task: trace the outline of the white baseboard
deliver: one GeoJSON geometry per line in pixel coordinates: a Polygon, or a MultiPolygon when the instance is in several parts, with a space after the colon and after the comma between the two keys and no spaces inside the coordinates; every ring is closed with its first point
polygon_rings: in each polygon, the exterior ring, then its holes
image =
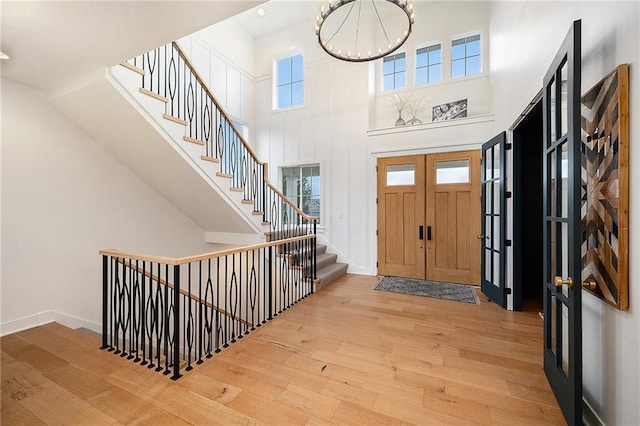
{"type": "Polygon", "coordinates": [[[370,268],[360,267],[354,266],[350,263],[349,266],[347,273],[360,275],[371,276],[375,276],[377,275],[377,271],[370,268]]]}
{"type": "Polygon", "coordinates": [[[0,336],[4,336],[46,324],[56,322],[73,329],[82,328],[86,328],[98,333],[102,332],[101,324],[91,321],[55,311],[48,310],[18,319],[0,323],[0,336]]]}

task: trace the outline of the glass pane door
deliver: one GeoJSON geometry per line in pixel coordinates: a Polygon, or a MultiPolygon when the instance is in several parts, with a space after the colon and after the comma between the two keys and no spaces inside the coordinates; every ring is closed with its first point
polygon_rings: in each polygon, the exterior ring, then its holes
{"type": "Polygon", "coordinates": [[[580,174],[581,170],[580,131],[580,21],[576,21],[563,43],[544,79],[543,102],[544,144],[544,231],[543,235],[544,309],[544,369],[557,400],[569,425],[581,424],[582,390],[581,315],[581,287],[580,283],[581,263],[580,174]]]}
{"type": "Polygon", "coordinates": [[[489,298],[504,308],[506,305],[504,255],[505,249],[505,191],[504,187],[505,157],[505,133],[503,132],[484,144],[482,148],[482,186],[481,233],[478,237],[481,241],[481,291],[489,298]]]}

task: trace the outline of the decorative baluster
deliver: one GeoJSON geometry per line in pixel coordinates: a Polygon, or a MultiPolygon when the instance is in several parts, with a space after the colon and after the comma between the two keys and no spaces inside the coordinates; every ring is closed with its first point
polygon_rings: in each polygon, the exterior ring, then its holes
{"type": "Polygon", "coordinates": [[[142,261],[142,284],[141,288],[140,309],[140,318],[141,328],[140,332],[141,348],[142,354],[141,365],[146,365],[146,348],[145,341],[147,325],[146,302],[145,292],[146,282],[146,261],[142,261]]]}
{"type": "Polygon", "coordinates": [[[195,335],[193,327],[192,305],[190,297],[192,295],[191,278],[191,263],[189,263],[187,267],[188,267],[188,283],[187,290],[189,297],[185,297],[185,303],[188,303],[188,306],[186,310],[188,309],[188,313],[185,311],[185,317],[184,323],[186,324],[185,341],[184,347],[187,348],[187,364],[186,371],[190,371],[193,367],[191,365],[191,358],[193,346],[193,335],[195,335]]]}

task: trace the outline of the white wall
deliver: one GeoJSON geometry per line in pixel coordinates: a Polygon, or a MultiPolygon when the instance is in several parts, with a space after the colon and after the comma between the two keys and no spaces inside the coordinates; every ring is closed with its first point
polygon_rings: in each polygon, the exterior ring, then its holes
{"type": "MultiPolygon", "coordinates": [[[[635,2],[556,2],[550,3],[528,2],[502,2],[493,4],[491,12],[491,77],[496,129],[507,129],[542,86],[542,79],[555,53],[574,19],[582,19],[582,92],[584,93],[619,64],[630,63],[630,183],[630,259],[638,259],[637,252],[640,248],[640,214],[640,190],[637,184],[640,180],[640,168],[633,165],[640,164],[640,133],[635,125],[640,101],[640,91],[637,86],[637,71],[640,67],[640,3],[635,2]]],[[[583,291],[583,361],[584,399],[607,425],[636,425],[640,419],[640,405],[637,400],[640,393],[639,343],[640,339],[640,263],[632,261],[630,267],[630,308],[628,312],[620,312],[583,291]]]]}
{"type": "Polygon", "coordinates": [[[79,320],[86,326],[95,326],[101,322],[101,260],[98,249],[115,248],[125,251],[171,256],[185,256],[213,250],[212,246],[205,243],[203,230],[50,106],[43,93],[23,85],[2,79],[2,156],[1,160],[2,232],[1,238],[2,256],[1,322],[3,334],[37,324],[39,312],[54,311],[79,320]]]}
{"type": "MultiPolygon", "coordinates": [[[[321,197],[322,237],[330,243],[330,250],[338,254],[340,261],[348,261],[352,273],[376,274],[376,210],[375,157],[441,151],[445,147],[450,150],[475,149],[492,136],[493,127],[490,118],[478,123],[473,120],[459,122],[457,126],[442,127],[428,124],[403,130],[378,131],[374,129],[392,127],[397,117],[388,93],[379,93],[380,61],[372,63],[347,63],[330,58],[318,45],[313,28],[303,23],[256,41],[256,144],[258,155],[269,162],[271,182],[279,182],[279,168],[289,165],[319,163],[321,168],[321,197]],[[304,106],[282,111],[272,110],[272,68],[274,58],[297,49],[303,50],[305,65],[305,93],[304,106]]],[[[425,42],[440,41],[443,45],[443,60],[447,59],[452,37],[479,30],[486,41],[488,32],[488,8],[485,3],[416,3],[416,23],[414,31],[403,48],[412,67],[415,48],[425,42]]],[[[488,74],[453,81],[446,79],[434,86],[415,88],[413,84],[413,72],[409,71],[408,88],[393,92],[424,99],[425,110],[417,116],[428,123],[432,106],[444,102],[469,98],[469,115],[485,115],[490,112],[491,98],[488,74]]]]}
{"type": "MultiPolygon", "coordinates": [[[[416,116],[424,122],[430,122],[432,107],[443,103],[464,99],[468,99],[468,116],[491,114],[491,95],[488,74],[490,51],[488,47],[488,21],[489,8],[485,2],[457,2],[431,2],[415,3],[416,21],[413,32],[407,41],[396,53],[404,52],[407,62],[407,88],[391,92],[422,100],[422,110],[416,116]],[[469,78],[451,78],[451,44],[454,39],[480,33],[482,44],[482,73],[469,78]],[[415,54],[417,48],[440,43],[442,58],[442,80],[436,83],[414,86],[415,54]]],[[[398,115],[390,98],[389,92],[381,92],[381,75],[382,61],[376,61],[374,67],[376,76],[374,85],[375,95],[370,106],[372,110],[370,128],[384,128],[393,126],[398,115]]],[[[406,120],[412,117],[406,110],[402,115],[406,120]]]]}
{"type": "Polygon", "coordinates": [[[255,83],[254,79],[255,71],[255,46],[254,39],[239,25],[233,19],[229,19],[178,40],[180,44],[194,64],[198,71],[208,84],[217,100],[232,118],[248,126],[249,130],[249,143],[255,136],[255,83]]]}

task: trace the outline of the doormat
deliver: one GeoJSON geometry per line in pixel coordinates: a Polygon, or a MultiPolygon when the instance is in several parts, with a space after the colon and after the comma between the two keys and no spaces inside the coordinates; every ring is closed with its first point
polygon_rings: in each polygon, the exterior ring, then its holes
{"type": "Polygon", "coordinates": [[[379,282],[374,290],[421,296],[461,302],[475,304],[479,304],[479,299],[473,286],[443,282],[388,276],[384,276],[379,282]]]}

